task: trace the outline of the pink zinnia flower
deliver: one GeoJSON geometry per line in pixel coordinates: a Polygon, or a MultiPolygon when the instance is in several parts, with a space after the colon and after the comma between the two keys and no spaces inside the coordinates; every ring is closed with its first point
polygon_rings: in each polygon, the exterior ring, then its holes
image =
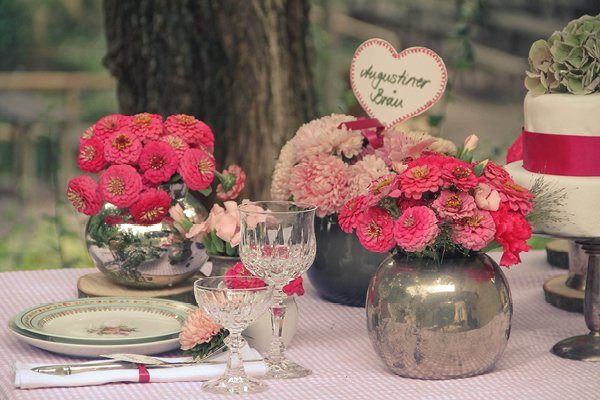
{"type": "Polygon", "coordinates": [[[351,199],[347,202],[343,206],[338,215],[338,222],[341,229],[346,233],[351,233],[355,229],[356,229],[358,217],[362,214],[364,203],[365,195],[361,195],[351,199]]]}
{"type": "Polygon", "coordinates": [[[330,155],[319,154],[315,156],[307,158],[292,168],[290,179],[290,191],[296,201],[309,203],[318,206],[317,212],[317,216],[322,217],[339,211],[344,204],[347,197],[348,189],[348,173],[347,166],[340,158],[330,155]]]}
{"type": "Polygon", "coordinates": [[[390,173],[384,161],[376,156],[374,155],[367,155],[348,168],[349,176],[349,196],[354,197],[360,195],[366,194],[369,186],[373,180],[390,173]]]}
{"type": "Polygon", "coordinates": [[[90,176],[78,176],[69,181],[67,189],[67,197],[73,206],[77,211],[90,216],[98,213],[102,207],[103,202],[99,192],[98,185],[90,176]]]}
{"type": "Polygon", "coordinates": [[[411,197],[415,199],[420,199],[425,192],[435,192],[439,190],[443,183],[440,169],[436,164],[426,165],[420,165],[413,162],[409,166],[399,177],[401,190],[406,197],[411,197]]]}
{"type": "Polygon", "coordinates": [[[130,206],[130,213],[137,223],[149,225],[161,222],[169,210],[171,200],[168,194],[162,190],[151,189],[141,193],[139,200],[130,206]]]}
{"type": "Polygon", "coordinates": [[[426,247],[434,242],[436,237],[440,231],[435,213],[429,208],[425,206],[409,207],[398,219],[395,223],[393,232],[396,243],[406,252],[418,252],[423,251],[426,247]]]}
{"type": "Polygon", "coordinates": [[[223,201],[231,200],[237,198],[243,189],[245,185],[246,178],[246,174],[240,166],[236,165],[232,165],[221,173],[227,179],[234,179],[234,183],[232,185],[228,190],[223,188],[224,183],[220,183],[217,187],[216,192],[218,198],[223,201]],[[234,178],[227,178],[232,177],[234,178]]]}
{"type": "Polygon", "coordinates": [[[169,134],[178,136],[185,140],[190,146],[202,146],[209,150],[211,150],[214,146],[214,135],[211,129],[208,125],[192,116],[183,114],[169,116],[165,121],[164,126],[165,130],[169,134]]]}
{"type": "Polygon", "coordinates": [[[94,126],[92,125],[85,130],[80,137],[80,145],[81,143],[81,142],[93,138],[91,137],[95,137],[94,132],[94,126]]]}
{"type": "Polygon", "coordinates": [[[215,159],[210,153],[200,148],[189,148],[179,162],[178,171],[184,181],[191,190],[202,190],[210,186],[213,181],[215,173],[215,159]]]}
{"type": "Polygon", "coordinates": [[[130,119],[130,131],[134,134],[144,143],[151,141],[159,140],[163,133],[162,116],[157,114],[143,113],[134,115],[130,119]]]}
{"type": "Polygon", "coordinates": [[[476,210],[473,215],[456,222],[453,226],[452,239],[456,244],[460,245],[466,249],[476,251],[480,250],[490,243],[494,239],[495,231],[495,226],[493,218],[488,211],[480,210],[476,210]]]}
{"type": "Polygon", "coordinates": [[[437,199],[433,201],[432,206],[441,218],[447,220],[458,220],[467,217],[473,216],[477,207],[474,198],[470,195],[468,193],[462,192],[455,193],[444,189],[440,194],[437,199]]]}
{"type": "Polygon", "coordinates": [[[222,328],[222,326],[215,323],[200,310],[202,309],[197,309],[187,317],[188,318],[184,324],[180,333],[179,338],[182,350],[189,350],[199,344],[207,343],[211,341],[215,335],[217,335],[222,328]]]}
{"type": "Polygon", "coordinates": [[[451,185],[462,191],[467,191],[477,186],[478,180],[471,166],[462,160],[457,159],[453,159],[449,162],[445,163],[442,167],[442,177],[444,178],[446,187],[451,185]]]}
{"type": "Polygon", "coordinates": [[[357,218],[356,227],[357,236],[362,245],[368,250],[374,252],[382,253],[390,251],[395,244],[393,235],[394,225],[394,221],[391,215],[386,211],[379,207],[371,207],[357,218]]]}
{"type": "Polygon", "coordinates": [[[478,207],[483,210],[494,211],[498,211],[501,200],[500,196],[497,190],[484,183],[479,183],[478,187],[475,189],[474,193],[475,201],[478,207]]]}
{"type": "Polygon", "coordinates": [[[78,156],[78,165],[81,170],[94,173],[98,173],[105,167],[107,163],[104,157],[103,143],[98,139],[94,137],[87,139],[81,139],[78,156]]]}
{"type": "Polygon", "coordinates": [[[129,123],[130,117],[125,116],[120,114],[112,114],[102,118],[95,123],[93,132],[95,137],[101,140],[105,140],[110,136],[116,133],[129,131],[129,123]]]}
{"type": "Polygon", "coordinates": [[[402,212],[406,211],[409,208],[417,206],[423,206],[427,205],[425,201],[422,199],[415,200],[417,199],[402,197],[400,197],[396,199],[396,204],[399,210],[402,212]]]}
{"type": "Polygon", "coordinates": [[[139,165],[145,179],[152,184],[156,184],[168,181],[177,170],[178,160],[174,150],[166,142],[152,141],[144,146],[139,159],[139,165]]]}
{"type": "Polygon", "coordinates": [[[501,200],[502,203],[506,203],[511,210],[519,212],[524,216],[528,214],[533,210],[533,206],[532,202],[534,195],[523,187],[515,183],[511,178],[508,178],[500,184],[498,182],[494,185],[496,189],[498,189],[501,200]]]}
{"type": "Polygon", "coordinates": [[[127,131],[123,131],[112,134],[105,142],[104,149],[104,156],[107,161],[112,164],[136,164],[142,151],[142,142],[133,134],[127,131]]]}
{"type": "Polygon", "coordinates": [[[396,178],[398,176],[395,174],[387,174],[376,179],[369,185],[366,197],[365,198],[365,205],[372,206],[376,205],[382,199],[387,196],[393,191],[398,188],[398,182],[396,178]]]}
{"type": "Polygon", "coordinates": [[[125,208],[130,206],[137,201],[138,201],[142,187],[142,181],[141,177],[131,165],[113,165],[103,172],[100,178],[100,190],[104,200],[111,203],[116,206],[121,208],[125,208]]]}
{"type": "Polygon", "coordinates": [[[169,135],[161,137],[160,141],[168,143],[175,152],[179,161],[184,154],[189,148],[189,145],[181,138],[175,135],[169,135]]]}
{"type": "Polygon", "coordinates": [[[506,179],[510,179],[509,173],[502,167],[490,161],[485,161],[485,166],[483,174],[479,179],[480,182],[487,183],[491,182],[493,185],[502,184],[506,179]]]}

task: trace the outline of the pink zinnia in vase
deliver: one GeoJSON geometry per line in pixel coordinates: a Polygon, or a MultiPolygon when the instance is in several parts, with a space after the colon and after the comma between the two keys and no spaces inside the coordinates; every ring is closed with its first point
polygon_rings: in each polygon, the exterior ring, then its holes
{"type": "Polygon", "coordinates": [[[482,249],[490,243],[494,239],[495,231],[495,224],[493,219],[489,212],[484,210],[476,210],[472,216],[464,218],[453,225],[452,239],[456,244],[460,245],[466,249],[477,251],[482,249]]]}
{"type": "Polygon", "coordinates": [[[333,156],[320,154],[306,159],[292,168],[290,179],[290,189],[295,201],[303,202],[316,205],[318,208],[316,213],[319,218],[339,211],[343,205],[347,197],[348,189],[348,173],[347,166],[340,158],[333,156]]]}
{"type": "Polygon", "coordinates": [[[177,170],[178,160],[175,152],[168,143],[157,141],[151,141],[144,146],[139,158],[138,162],[144,178],[151,184],[157,184],[168,181],[177,170]]]}
{"type": "Polygon", "coordinates": [[[80,145],[82,141],[83,141],[96,137],[94,134],[94,125],[92,125],[85,129],[85,130],[80,137],[80,145]]]}
{"type": "Polygon", "coordinates": [[[490,181],[492,185],[501,185],[506,179],[510,179],[509,173],[502,167],[490,161],[484,161],[485,165],[483,175],[479,177],[479,181],[485,183],[490,183],[490,181]]]}
{"type": "Polygon", "coordinates": [[[441,218],[447,220],[458,220],[463,218],[472,216],[476,210],[477,206],[473,197],[467,193],[461,192],[456,193],[448,190],[443,190],[440,194],[437,199],[433,201],[432,206],[441,218]]]}
{"type": "Polygon", "coordinates": [[[112,134],[105,140],[104,149],[104,156],[107,161],[112,164],[128,164],[133,165],[137,163],[142,150],[142,143],[137,136],[127,131],[123,131],[112,134]]]}
{"type": "Polygon", "coordinates": [[[165,130],[169,134],[178,136],[185,140],[190,146],[202,146],[211,151],[214,146],[214,135],[211,129],[208,125],[192,116],[183,114],[169,116],[165,121],[164,126],[165,130]]]}
{"type": "Polygon", "coordinates": [[[81,139],[80,144],[77,163],[80,169],[87,172],[98,173],[105,167],[107,163],[104,157],[103,142],[93,136],[87,139],[81,139]]]}
{"type": "Polygon", "coordinates": [[[478,180],[471,166],[462,160],[456,159],[452,159],[451,161],[444,163],[441,169],[445,183],[445,187],[455,186],[458,190],[467,191],[477,186],[478,180]]]}
{"type": "Polygon", "coordinates": [[[354,164],[348,167],[349,175],[349,196],[353,197],[366,194],[369,186],[373,180],[390,173],[385,162],[381,159],[374,155],[367,155],[354,164]]]}
{"type": "Polygon", "coordinates": [[[100,191],[104,200],[120,208],[126,208],[138,201],[142,187],[142,181],[141,177],[131,165],[113,165],[103,172],[100,178],[100,191]]]}
{"type": "Polygon", "coordinates": [[[366,196],[364,201],[366,206],[373,206],[379,203],[380,200],[389,195],[391,196],[393,191],[395,191],[398,187],[398,182],[396,174],[387,174],[376,179],[369,185],[366,196]]]}
{"type": "Polygon", "coordinates": [[[168,135],[160,138],[160,141],[164,142],[170,145],[170,146],[175,152],[178,160],[180,160],[184,153],[189,149],[189,145],[181,138],[175,135],[168,135]]]}
{"type": "Polygon", "coordinates": [[[364,207],[364,203],[365,195],[361,195],[351,199],[347,202],[343,206],[338,215],[338,222],[341,229],[343,231],[346,233],[351,233],[357,226],[357,222],[358,218],[362,213],[364,207]]]}
{"type": "Polygon", "coordinates": [[[130,213],[137,223],[147,225],[161,222],[169,210],[171,200],[168,194],[162,190],[150,189],[141,193],[139,200],[130,207],[130,213]]]}
{"type": "Polygon", "coordinates": [[[98,120],[94,126],[93,132],[94,136],[101,140],[105,140],[110,136],[116,133],[121,132],[125,132],[129,131],[129,125],[130,117],[125,116],[120,114],[112,114],[102,118],[98,120]]]}
{"type": "Polygon", "coordinates": [[[222,182],[217,186],[216,193],[218,198],[223,201],[232,200],[238,197],[240,193],[243,189],[245,185],[246,178],[246,174],[240,166],[236,165],[232,165],[222,172],[225,177],[230,176],[234,176],[235,182],[228,190],[224,190],[222,182]]]}
{"type": "Polygon", "coordinates": [[[436,237],[440,231],[437,218],[433,210],[425,206],[417,206],[406,209],[396,221],[394,226],[393,233],[396,243],[404,250],[408,252],[422,252],[426,247],[434,242],[436,237]]]}
{"type": "Polygon", "coordinates": [[[221,325],[215,323],[199,309],[196,309],[193,313],[189,314],[188,318],[184,324],[180,333],[179,338],[181,346],[181,350],[189,350],[196,346],[196,345],[210,342],[215,335],[223,328],[221,325]]]}
{"type": "Polygon", "coordinates": [[[494,186],[498,191],[501,199],[501,203],[507,204],[512,211],[520,212],[524,217],[533,210],[533,206],[532,202],[534,195],[525,188],[515,183],[511,178],[507,178],[501,183],[495,182],[494,186]]]}
{"type": "Polygon", "coordinates": [[[184,181],[191,190],[202,190],[210,186],[213,181],[215,173],[215,159],[210,153],[200,148],[189,148],[179,162],[178,171],[184,181]]]}
{"type": "Polygon", "coordinates": [[[371,207],[365,212],[358,216],[356,224],[356,230],[360,243],[368,250],[374,252],[382,253],[390,251],[393,247],[395,243],[393,234],[394,226],[394,221],[391,215],[386,211],[379,207],[371,207]]]}
{"type": "Polygon", "coordinates": [[[159,140],[163,134],[164,128],[163,130],[162,116],[157,114],[152,114],[144,112],[133,116],[130,119],[130,131],[134,134],[144,143],[151,141],[159,140]]]}
{"type": "Polygon", "coordinates": [[[98,184],[90,176],[79,176],[69,181],[67,189],[67,197],[75,209],[79,212],[89,216],[97,214],[102,207],[103,202],[99,192],[98,184]]]}
{"type": "Polygon", "coordinates": [[[440,168],[435,164],[426,165],[428,164],[421,164],[411,163],[407,169],[399,176],[400,186],[404,196],[413,198],[414,199],[420,199],[425,192],[437,192],[443,184],[440,168]]]}

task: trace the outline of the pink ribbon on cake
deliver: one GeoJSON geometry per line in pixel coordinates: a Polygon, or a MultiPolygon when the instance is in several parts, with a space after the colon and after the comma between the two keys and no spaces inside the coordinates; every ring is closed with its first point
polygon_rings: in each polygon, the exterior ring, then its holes
{"type": "Polygon", "coordinates": [[[523,167],[530,172],[564,176],[600,176],[600,136],[584,136],[530,132],[523,129],[522,133],[523,145],[523,167]]]}
{"type": "Polygon", "coordinates": [[[360,118],[354,121],[341,123],[338,127],[339,130],[343,126],[350,130],[360,130],[371,146],[375,149],[379,148],[383,146],[383,139],[380,134],[384,129],[384,125],[379,122],[376,118],[360,118]]]}

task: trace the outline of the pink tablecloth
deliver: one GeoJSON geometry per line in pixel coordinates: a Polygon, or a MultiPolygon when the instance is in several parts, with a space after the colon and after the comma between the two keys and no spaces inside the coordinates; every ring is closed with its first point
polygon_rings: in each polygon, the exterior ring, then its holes
{"type": "MultiPolygon", "coordinates": [[[[600,363],[585,363],[560,359],[547,351],[555,342],[566,337],[587,332],[582,315],[559,310],[545,303],[541,285],[551,275],[565,272],[550,268],[542,251],[525,255],[523,264],[507,271],[514,302],[513,330],[507,349],[493,372],[472,378],[447,381],[421,381],[402,378],[390,373],[374,353],[366,333],[364,309],[341,306],[322,301],[308,284],[306,296],[298,300],[301,315],[299,329],[289,353],[292,358],[313,369],[314,374],[308,378],[286,381],[269,381],[270,390],[265,393],[246,397],[261,399],[430,399],[600,399],[600,363]]],[[[40,350],[20,342],[11,336],[5,327],[9,318],[24,308],[40,303],[76,297],[76,278],[90,270],[43,270],[32,272],[13,272],[0,274],[0,320],[3,327],[0,331],[0,399],[107,400],[117,399],[164,400],[204,399],[219,398],[201,392],[201,383],[149,384],[112,384],[94,387],[17,390],[13,387],[14,374],[12,368],[16,360],[27,362],[46,361],[50,363],[65,362],[71,359],[40,350]]]]}

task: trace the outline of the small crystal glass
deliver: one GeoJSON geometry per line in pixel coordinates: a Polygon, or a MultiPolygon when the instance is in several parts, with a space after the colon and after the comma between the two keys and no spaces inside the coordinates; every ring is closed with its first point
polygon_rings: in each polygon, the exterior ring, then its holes
{"type": "Polygon", "coordinates": [[[285,348],[282,339],[282,332],[285,313],[284,301],[287,296],[283,291],[283,287],[306,271],[311,266],[316,254],[316,241],[314,231],[315,206],[304,203],[284,201],[260,201],[243,203],[239,208],[241,220],[241,235],[239,249],[241,259],[247,269],[267,283],[274,286],[273,303],[271,307],[273,336],[266,360],[268,368],[267,378],[282,379],[299,378],[311,374],[310,370],[286,358],[284,354],[285,348]]]}
{"type": "Polygon", "coordinates": [[[263,382],[250,377],[245,372],[240,350],[244,343],[241,333],[246,327],[255,321],[268,309],[272,299],[273,287],[269,285],[258,287],[252,287],[252,277],[244,276],[217,276],[202,278],[196,281],[194,285],[194,292],[199,307],[214,321],[220,324],[229,331],[228,344],[230,352],[227,368],[223,376],[217,379],[206,382],[202,387],[206,391],[219,394],[238,394],[262,392],[269,387],[263,382]],[[237,283],[236,287],[244,286],[244,288],[235,289],[229,286],[233,279],[237,283]]]}

